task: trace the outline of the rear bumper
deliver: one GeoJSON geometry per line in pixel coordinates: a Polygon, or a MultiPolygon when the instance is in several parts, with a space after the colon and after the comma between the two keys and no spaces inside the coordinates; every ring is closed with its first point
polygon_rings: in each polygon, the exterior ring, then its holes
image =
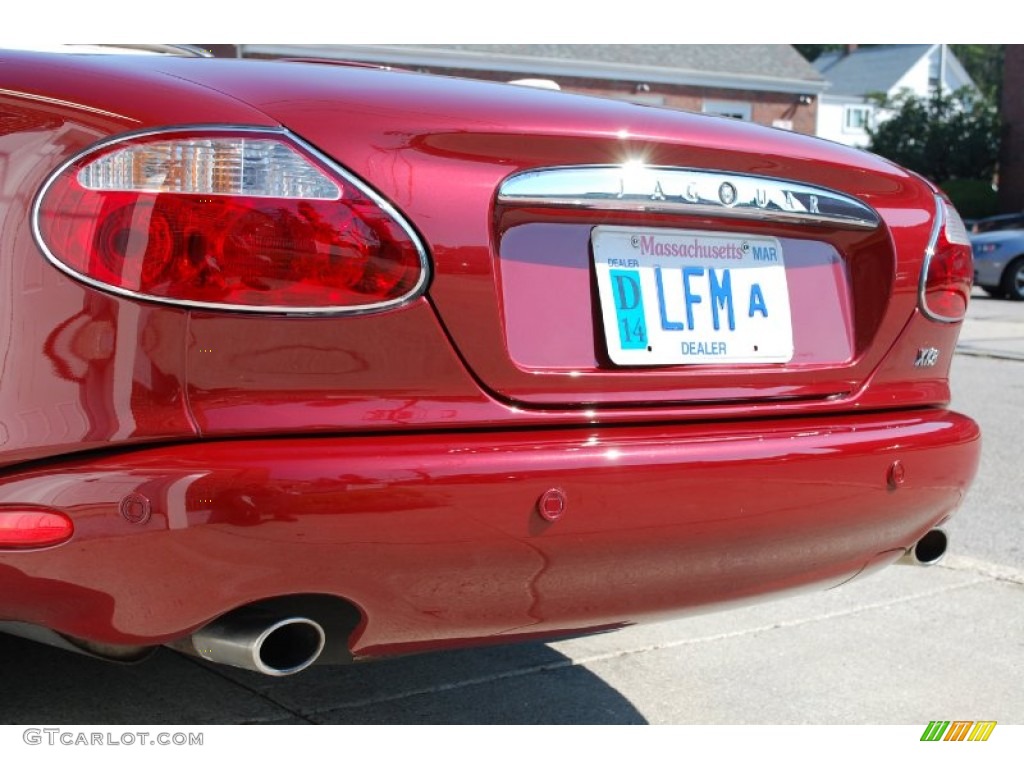
{"type": "Polygon", "coordinates": [[[811,585],[834,586],[873,566],[890,562],[956,509],[977,468],[980,432],[970,418],[932,408],[910,412],[707,426],[601,427],[539,431],[230,441],[152,448],[11,472],[0,480],[0,507],[28,503],[56,508],[73,518],[73,539],[50,549],[0,553],[0,619],[28,622],[99,643],[154,644],[182,636],[235,606],[278,595],[316,593],[342,596],[360,608],[364,619],[351,641],[357,657],[494,639],[587,631],[811,585]],[[563,516],[551,523],[538,514],[538,499],[549,489],[561,489],[567,501],[563,516]],[[890,469],[897,460],[903,467],[903,484],[891,482],[890,469]]]}

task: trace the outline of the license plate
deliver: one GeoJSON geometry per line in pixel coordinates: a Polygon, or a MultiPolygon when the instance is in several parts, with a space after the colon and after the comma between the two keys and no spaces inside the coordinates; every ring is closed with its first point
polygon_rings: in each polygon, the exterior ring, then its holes
{"type": "Polygon", "coordinates": [[[775,363],[789,362],[793,356],[792,324],[783,250],[777,238],[731,233],[604,226],[592,230],[593,255],[608,356],[616,365],[649,365],[775,363]]]}

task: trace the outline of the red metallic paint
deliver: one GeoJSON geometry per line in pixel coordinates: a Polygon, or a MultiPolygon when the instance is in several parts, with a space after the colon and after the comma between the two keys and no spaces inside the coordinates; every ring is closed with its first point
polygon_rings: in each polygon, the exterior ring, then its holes
{"type": "MultiPolygon", "coordinates": [[[[236,81],[230,68],[216,73],[218,87],[237,88],[255,103],[269,103],[282,122],[375,183],[411,217],[431,245],[437,277],[429,294],[461,354],[488,390],[513,402],[550,405],[703,400],[750,402],[759,398],[802,397],[796,385],[822,379],[823,370],[734,369],[723,375],[708,369],[633,372],[597,370],[592,359],[584,368],[521,370],[510,359],[505,334],[497,252],[510,227],[527,220],[576,225],[576,244],[559,257],[573,262],[589,258],[586,235],[594,224],[680,225],[678,216],[494,209],[493,194],[501,179],[534,165],[619,162],[642,155],[650,164],[706,167],[771,175],[840,187],[893,214],[889,229],[867,234],[809,232],[807,228],[771,226],[771,233],[824,239],[844,250],[857,310],[853,316],[858,358],[834,373],[843,379],[838,391],[852,392],[877,364],[916,303],[917,278],[930,230],[931,189],[900,169],[843,147],[804,144],[794,158],[780,154],[794,149],[794,136],[771,136],[772,153],[766,133],[743,126],[721,125],[700,117],[511,88],[497,93],[485,84],[435,82],[433,78],[397,73],[392,88],[409,83],[400,103],[416,116],[383,108],[382,101],[395,102],[395,92],[370,88],[381,74],[363,70],[345,84],[344,102],[337,77],[311,77],[285,95],[276,92],[274,81],[260,83],[259,91],[236,81]],[[905,249],[906,270],[894,275],[891,237],[898,234],[905,249]],[[377,121],[350,126],[340,111],[371,110],[377,121]],[[479,101],[452,104],[454,88],[463,88],[479,101]],[[459,179],[458,185],[446,184],[444,196],[434,192],[438,179],[459,179]],[[375,149],[368,158],[360,150],[368,145],[375,149]],[[865,161],[874,173],[864,174],[865,161]],[[918,215],[900,215],[909,208],[918,215]]],[[[686,224],[718,230],[766,232],[769,225],[686,218],[686,224]]],[[[592,328],[558,326],[590,355],[595,355],[592,328]]],[[[813,314],[815,296],[797,296],[813,314]]]]}
{"type": "Polygon", "coordinates": [[[563,633],[621,624],[810,585],[837,585],[880,557],[891,560],[955,510],[975,470],[979,431],[970,420],[946,411],[930,410],[822,419],[788,419],[750,424],[631,427],[210,442],[144,449],[53,463],[7,474],[0,485],[0,509],[30,499],[66,514],[75,522],[75,539],[52,550],[0,554],[0,581],[12,586],[2,601],[4,618],[44,625],[96,643],[159,644],[203,624],[231,607],[282,594],[318,593],[342,596],[358,605],[365,618],[350,647],[357,656],[465,644],[477,639],[563,633]],[[561,519],[546,523],[536,512],[540,494],[557,485],[571,502],[561,519]],[[127,494],[141,494],[152,503],[149,523],[133,524],[120,515],[119,504],[127,494]],[[906,481],[897,492],[888,488],[888,470],[895,459],[904,464],[906,481]]]}
{"type": "Polygon", "coordinates": [[[237,605],[283,594],[332,593],[357,604],[365,619],[350,644],[357,656],[588,630],[814,584],[833,585],[892,560],[956,509],[976,469],[979,441],[973,421],[947,411],[949,365],[960,326],[930,322],[916,310],[918,282],[934,210],[932,190],[913,175],[860,151],[734,122],[508,86],[309,64],[0,53],[0,467],[0,505],[48,505],[74,520],[74,538],[49,550],[0,552],[0,619],[36,623],[93,642],[135,645],[177,639],[237,605]],[[403,213],[427,243],[434,274],[427,295],[396,311],[351,318],[252,317],[191,311],[113,297],[77,283],[44,261],[29,229],[31,203],[48,174],[73,155],[111,135],[148,128],[201,124],[286,127],[368,182],[403,213]],[[586,270],[589,230],[602,223],[767,233],[787,239],[806,264],[792,282],[798,356],[793,365],[622,370],[604,361],[586,270]],[[615,162],[638,157],[652,163],[769,175],[840,189],[877,209],[884,225],[869,234],[692,217],[496,207],[496,185],[517,170],[548,165],[615,162]],[[557,291],[587,303],[583,310],[532,315],[521,292],[537,273],[530,251],[559,260],[557,291]],[[538,498],[551,487],[566,492],[562,518],[546,523],[537,513],[538,498]],[[913,367],[921,346],[941,351],[935,368],[913,367]],[[903,464],[905,483],[894,491],[887,478],[894,460],[903,464]],[[559,339],[548,349],[535,342],[556,321],[559,339]]]}
{"type": "MultiPolygon", "coordinates": [[[[40,71],[58,99],[87,100],[93,76],[108,78],[117,94],[136,81],[131,120],[121,128],[239,120],[243,105],[222,95],[222,103],[210,102],[211,93],[232,93],[267,111],[368,180],[401,208],[429,242],[435,275],[428,297],[445,323],[421,313],[396,341],[397,316],[381,315],[339,327],[285,319],[263,323],[220,315],[192,315],[186,336],[188,383],[167,395],[187,405],[186,424],[166,410],[162,417],[179,435],[379,429],[394,425],[604,423],[703,419],[745,415],[754,401],[767,414],[850,410],[870,391],[870,376],[913,312],[918,274],[931,219],[929,187],[892,165],[842,147],[700,117],[510,87],[369,70],[282,63],[170,60],[134,62],[130,71],[106,56],[75,67],[38,55],[14,54],[31,62],[20,69],[8,65],[4,75],[34,81],[40,71]],[[658,163],[700,164],[787,176],[812,183],[850,185],[885,216],[888,234],[829,233],[827,238],[843,252],[854,301],[849,328],[836,328],[822,341],[833,346],[854,343],[854,358],[835,370],[811,363],[778,369],[622,371],[597,368],[594,328],[565,322],[558,329],[589,366],[517,367],[507,349],[497,237],[546,222],[580,244],[594,223],[680,224],[670,217],[492,209],[495,184],[507,175],[535,163],[607,162],[622,146],[619,130],[629,130],[630,146],[658,163]],[[901,241],[900,266],[893,270],[892,237],[901,241]],[[664,402],[663,408],[620,408],[631,402],[664,402]],[[166,91],[168,79],[185,80],[177,97],[166,91]],[[444,406],[420,407],[424,395],[444,406]],[[436,194],[437,178],[445,179],[445,195],[436,194]],[[453,354],[448,334],[459,344],[453,354]]],[[[22,233],[17,262],[53,280],[61,291],[91,293],[40,265],[34,244],[22,233]]],[[[48,169],[91,142],[87,137],[34,167],[21,204],[26,206],[48,169]]],[[[12,440],[0,455],[0,461],[14,461],[47,453],[12,440]]],[[[96,446],[73,427],[51,453],[96,446]]],[[[736,230],[736,222],[687,219],[686,225],[736,230]]],[[[105,92],[97,108],[129,111],[105,92]]],[[[782,226],[772,232],[807,239],[808,230],[782,226]]],[[[816,316],[815,296],[799,295],[805,313],[816,316]]],[[[110,381],[105,388],[128,391],[138,388],[134,381],[110,381]]],[[[46,294],[33,304],[49,309],[64,303],[46,294]]],[[[149,438],[151,434],[121,429],[119,438],[149,438]]],[[[244,122],[266,124],[269,120],[245,114],[244,122]]],[[[578,244],[569,257],[577,261],[586,255],[578,244]]],[[[901,366],[910,381],[918,377],[911,366],[901,366]]],[[[83,109],[78,120],[95,121],[93,113],[83,109]]],[[[86,410],[76,415],[82,422],[97,418],[86,410]]],[[[152,309],[163,317],[174,310],[152,309]]]]}

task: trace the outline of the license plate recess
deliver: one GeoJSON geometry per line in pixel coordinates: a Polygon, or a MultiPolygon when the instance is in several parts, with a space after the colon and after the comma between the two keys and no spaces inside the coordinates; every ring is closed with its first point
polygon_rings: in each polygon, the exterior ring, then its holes
{"type": "Polygon", "coordinates": [[[618,366],[637,366],[782,363],[792,360],[794,352],[791,314],[784,255],[779,239],[760,235],[636,227],[600,226],[592,230],[592,251],[608,358],[618,366]]]}

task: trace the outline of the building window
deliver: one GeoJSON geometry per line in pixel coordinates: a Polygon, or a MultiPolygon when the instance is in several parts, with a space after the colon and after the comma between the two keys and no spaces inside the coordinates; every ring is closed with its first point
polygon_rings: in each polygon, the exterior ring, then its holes
{"type": "Polygon", "coordinates": [[[632,93],[624,93],[612,91],[606,91],[586,90],[574,91],[571,86],[567,86],[566,91],[580,93],[591,96],[597,96],[601,98],[610,99],[649,106],[666,107],[666,100],[664,95],[645,93],[640,94],[632,93]]]}
{"type": "Polygon", "coordinates": [[[861,133],[866,131],[870,123],[871,111],[870,107],[862,106],[848,106],[844,108],[844,131],[849,132],[861,133]]]}
{"type": "Polygon", "coordinates": [[[628,102],[650,106],[665,107],[665,99],[664,95],[646,93],[630,94],[624,97],[628,102]]]}
{"type": "Polygon", "coordinates": [[[929,67],[928,86],[930,91],[935,92],[939,91],[941,87],[942,73],[942,64],[941,51],[937,55],[933,55],[929,63],[929,67]]]}
{"type": "Polygon", "coordinates": [[[746,102],[715,100],[704,100],[702,109],[703,113],[717,115],[746,121],[750,121],[752,113],[751,104],[746,102]]]}

